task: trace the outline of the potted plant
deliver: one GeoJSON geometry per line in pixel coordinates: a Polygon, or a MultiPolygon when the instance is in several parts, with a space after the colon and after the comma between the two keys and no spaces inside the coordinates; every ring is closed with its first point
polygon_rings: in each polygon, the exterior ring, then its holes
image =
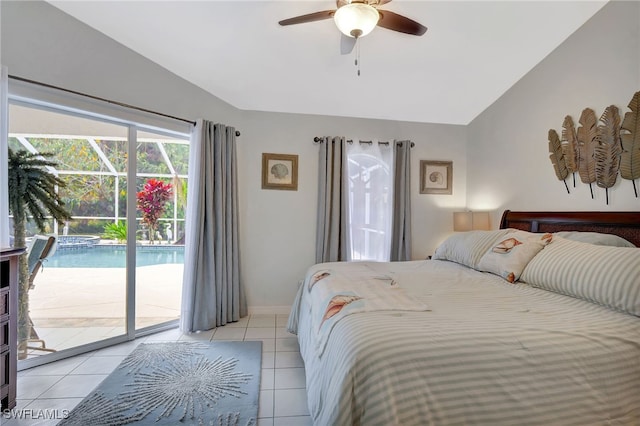
{"type": "MultiPolygon", "coordinates": [[[[55,161],[47,160],[54,155],[50,153],[34,154],[25,150],[15,151],[8,149],[8,173],[9,209],[13,216],[14,234],[14,247],[26,247],[26,226],[29,220],[33,220],[40,231],[45,232],[49,216],[60,222],[71,220],[71,214],[65,209],[65,205],[57,193],[57,188],[66,186],[65,182],[45,168],[58,165],[55,161]]],[[[28,291],[29,287],[29,275],[27,255],[20,256],[19,263],[18,314],[18,347],[24,349],[30,334],[29,305],[28,291]]]]}

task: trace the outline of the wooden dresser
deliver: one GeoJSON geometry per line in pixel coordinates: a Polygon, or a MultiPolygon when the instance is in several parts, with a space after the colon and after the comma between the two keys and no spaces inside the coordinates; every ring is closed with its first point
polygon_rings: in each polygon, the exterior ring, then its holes
{"type": "Polygon", "coordinates": [[[26,250],[11,248],[0,248],[0,255],[0,409],[4,410],[14,408],[16,403],[17,350],[18,282],[18,258],[26,250]]]}

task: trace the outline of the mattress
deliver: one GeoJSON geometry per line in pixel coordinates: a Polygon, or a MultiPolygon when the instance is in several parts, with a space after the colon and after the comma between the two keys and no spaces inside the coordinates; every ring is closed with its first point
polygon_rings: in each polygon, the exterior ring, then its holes
{"type": "Polygon", "coordinates": [[[511,284],[499,276],[482,272],[448,261],[426,260],[422,261],[383,263],[369,262],[320,264],[310,268],[299,290],[290,316],[289,327],[298,337],[306,372],[309,411],[316,425],[598,425],[606,424],[627,425],[640,424],[640,318],[583,300],[519,283],[511,284]],[[311,291],[308,287],[312,277],[320,271],[329,269],[348,274],[349,268],[370,268],[372,276],[384,276],[427,308],[422,310],[399,310],[359,311],[337,318],[324,344],[320,345],[311,291]]]}

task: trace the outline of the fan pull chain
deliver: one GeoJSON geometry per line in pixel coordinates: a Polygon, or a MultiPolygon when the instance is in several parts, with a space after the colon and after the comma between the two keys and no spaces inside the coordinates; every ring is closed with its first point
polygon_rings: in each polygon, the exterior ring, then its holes
{"type": "Polygon", "coordinates": [[[357,68],[357,75],[360,76],[360,45],[359,38],[356,38],[356,55],[355,64],[357,68]]]}

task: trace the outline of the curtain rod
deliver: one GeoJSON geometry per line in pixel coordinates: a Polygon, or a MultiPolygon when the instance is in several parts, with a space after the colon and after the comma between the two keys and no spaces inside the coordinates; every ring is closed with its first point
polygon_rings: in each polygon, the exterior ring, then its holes
{"type": "MultiPolygon", "coordinates": [[[[11,79],[37,85],[69,93],[112,104],[119,106],[144,112],[188,123],[195,126],[196,122],[195,121],[182,118],[144,108],[135,106],[121,102],[108,99],[61,87],[13,75],[7,76],[11,79]]],[[[240,132],[236,130],[236,136],[240,136],[240,132]]]]}
{"type": "MultiPolygon", "coordinates": [[[[323,138],[315,136],[313,140],[315,144],[316,143],[321,143],[323,142],[323,138]]],[[[372,145],[374,141],[368,140],[370,141],[364,140],[357,141],[361,144],[367,144],[372,145]]],[[[388,141],[378,141],[379,146],[380,145],[388,145],[391,143],[388,141]]],[[[349,140],[345,141],[350,144],[351,144],[355,141],[349,139],[349,140]]],[[[415,146],[414,142],[411,142],[411,147],[415,146]]]]}

